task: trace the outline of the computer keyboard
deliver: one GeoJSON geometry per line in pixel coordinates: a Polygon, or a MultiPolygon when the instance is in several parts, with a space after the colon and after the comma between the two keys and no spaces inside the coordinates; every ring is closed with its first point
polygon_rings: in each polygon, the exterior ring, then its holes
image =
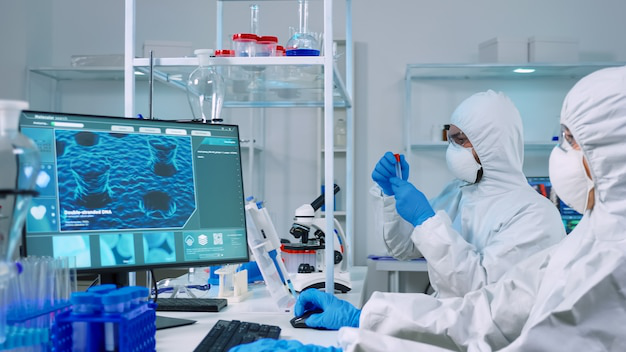
{"type": "Polygon", "coordinates": [[[280,336],[281,329],[277,326],[234,320],[229,321],[225,320],[219,320],[212,328],[194,350],[194,352],[226,352],[231,348],[238,345],[252,342],[264,338],[272,338],[276,339],[280,336]]]}
{"type": "Polygon", "coordinates": [[[176,311],[199,312],[218,312],[227,305],[227,299],[221,298],[158,298],[156,302],[157,306],[156,311],[176,311]]]}

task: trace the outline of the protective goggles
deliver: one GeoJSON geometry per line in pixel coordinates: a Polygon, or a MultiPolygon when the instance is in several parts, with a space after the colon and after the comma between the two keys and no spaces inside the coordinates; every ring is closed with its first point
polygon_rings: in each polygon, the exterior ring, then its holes
{"type": "Polygon", "coordinates": [[[471,144],[469,140],[465,134],[457,127],[453,125],[447,124],[443,126],[446,131],[447,136],[447,140],[451,143],[453,143],[465,148],[470,148],[471,144]]]}
{"type": "Polygon", "coordinates": [[[570,131],[565,125],[561,124],[561,136],[558,147],[566,151],[569,149],[581,150],[579,145],[570,131]]]}

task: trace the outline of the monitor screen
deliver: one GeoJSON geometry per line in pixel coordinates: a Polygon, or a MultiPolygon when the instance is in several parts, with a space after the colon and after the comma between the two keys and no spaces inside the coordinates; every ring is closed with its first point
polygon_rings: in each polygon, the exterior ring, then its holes
{"type": "Polygon", "coordinates": [[[111,272],[163,267],[193,267],[248,261],[248,252],[238,126],[222,125],[29,111],[23,111],[20,118],[20,131],[35,142],[41,153],[42,168],[37,180],[38,195],[32,199],[25,226],[25,255],[75,257],[79,272],[111,272]]]}
{"type": "Polygon", "coordinates": [[[553,202],[558,208],[567,233],[570,233],[578,223],[583,216],[567,205],[557,196],[552,187],[550,179],[546,175],[541,177],[527,177],[528,182],[535,190],[553,202]]]}

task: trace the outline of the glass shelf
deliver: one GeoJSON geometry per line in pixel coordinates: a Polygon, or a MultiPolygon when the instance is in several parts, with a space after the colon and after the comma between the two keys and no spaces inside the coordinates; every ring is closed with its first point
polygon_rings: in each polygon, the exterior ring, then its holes
{"type": "MultiPolygon", "coordinates": [[[[323,57],[285,57],[247,58],[237,57],[235,58],[213,58],[211,62],[223,75],[227,84],[227,89],[224,107],[324,107],[323,57]]],[[[105,67],[85,66],[64,68],[54,67],[32,68],[31,72],[59,81],[84,80],[107,80],[124,81],[124,67],[105,67]]],[[[186,90],[186,79],[197,66],[198,60],[194,57],[188,58],[154,58],[154,79],[176,88],[186,90]]],[[[351,107],[352,103],[342,80],[334,69],[334,106],[341,108],[351,107]]],[[[149,59],[145,58],[134,59],[135,77],[136,81],[147,81],[149,74],[149,59]]]]}
{"type": "Polygon", "coordinates": [[[626,65],[626,62],[597,62],[593,63],[544,63],[496,64],[407,64],[406,77],[407,81],[415,79],[426,80],[431,79],[435,80],[488,79],[496,79],[509,80],[513,79],[564,78],[580,79],[584,76],[602,68],[626,65]],[[514,72],[519,69],[535,70],[531,72],[523,73],[514,72]]]}
{"type": "MultiPolygon", "coordinates": [[[[430,151],[436,151],[440,150],[443,151],[448,147],[448,142],[443,141],[441,142],[420,142],[411,144],[411,150],[430,151]]],[[[553,149],[557,142],[545,142],[529,141],[524,143],[524,149],[528,150],[549,151],[553,149]]]]}

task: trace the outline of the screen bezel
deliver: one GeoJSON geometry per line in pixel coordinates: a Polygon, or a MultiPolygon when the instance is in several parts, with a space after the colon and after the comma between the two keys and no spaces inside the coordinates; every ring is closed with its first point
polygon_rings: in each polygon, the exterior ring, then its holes
{"type": "MultiPolygon", "coordinates": [[[[237,263],[244,263],[250,261],[250,252],[248,242],[248,235],[247,220],[245,216],[243,218],[243,228],[245,240],[245,258],[209,260],[202,260],[186,262],[176,262],[132,264],[101,267],[77,267],[76,269],[78,274],[109,274],[115,276],[121,273],[127,273],[137,271],[166,268],[179,269],[194,267],[201,267],[221,265],[237,263]]],[[[234,124],[208,124],[195,120],[174,120],[152,119],[141,119],[143,123],[151,124],[149,123],[171,124],[171,126],[192,124],[199,126],[219,126],[235,128],[238,142],[237,144],[239,159],[239,167],[241,171],[242,164],[240,135],[239,126],[234,124]]],[[[20,121],[23,113],[32,114],[44,114],[56,116],[62,116],[82,118],[104,118],[122,121],[126,121],[133,118],[115,116],[88,114],[68,113],[32,110],[23,110],[20,116],[20,121]]],[[[29,255],[27,241],[27,231],[25,223],[22,230],[22,239],[20,249],[20,255],[24,257],[29,255]]],[[[241,178],[242,197],[241,201],[242,207],[242,213],[245,214],[245,193],[242,173],[241,178]]],[[[20,122],[20,131],[22,126],[20,122]]]]}

